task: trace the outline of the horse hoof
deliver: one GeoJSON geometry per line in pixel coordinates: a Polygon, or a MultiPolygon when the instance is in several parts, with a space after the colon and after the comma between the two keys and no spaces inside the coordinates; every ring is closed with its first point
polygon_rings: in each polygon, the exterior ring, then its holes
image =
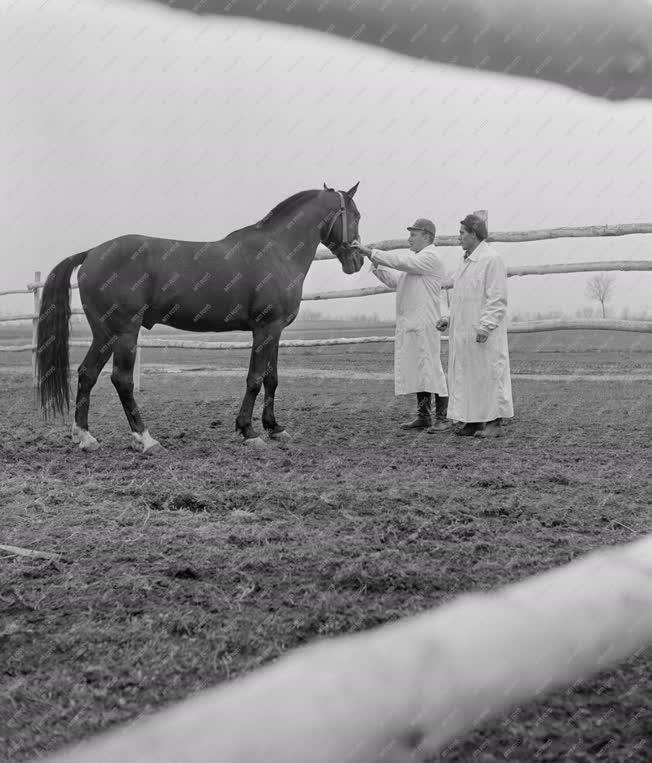
{"type": "Polygon", "coordinates": [[[99,442],[94,438],[90,435],[90,439],[80,442],[78,447],[83,451],[88,452],[92,452],[98,450],[100,446],[99,442]]]}
{"type": "Polygon", "coordinates": [[[290,434],[286,430],[282,430],[278,432],[270,432],[269,436],[271,440],[283,441],[287,441],[292,439],[290,434]]]}
{"type": "Polygon", "coordinates": [[[244,440],[244,445],[248,447],[252,447],[258,449],[263,448],[267,448],[265,443],[260,436],[256,436],[258,437],[248,438],[244,440]]]}
{"type": "Polygon", "coordinates": [[[167,449],[158,442],[156,442],[145,448],[142,451],[144,455],[152,456],[161,455],[167,453],[167,449]]]}

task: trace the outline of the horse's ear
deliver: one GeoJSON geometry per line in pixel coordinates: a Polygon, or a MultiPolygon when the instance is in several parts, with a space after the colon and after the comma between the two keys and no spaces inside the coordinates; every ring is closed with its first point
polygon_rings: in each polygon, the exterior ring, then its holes
{"type": "Polygon", "coordinates": [[[349,198],[353,198],[357,190],[359,185],[359,180],[353,187],[346,192],[349,198]]]}
{"type": "Polygon", "coordinates": [[[325,182],[324,181],[323,188],[324,186],[324,190],[330,190],[327,186],[325,182]]]}

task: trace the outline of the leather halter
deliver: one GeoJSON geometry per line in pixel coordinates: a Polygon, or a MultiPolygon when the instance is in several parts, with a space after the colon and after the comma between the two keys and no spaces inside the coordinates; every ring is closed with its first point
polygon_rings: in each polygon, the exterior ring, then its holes
{"type": "Polygon", "coordinates": [[[335,223],[341,215],[342,219],[342,239],[339,246],[348,245],[348,223],[347,212],[343,193],[340,191],[335,191],[338,195],[340,203],[340,209],[333,215],[325,237],[324,245],[330,248],[329,243],[330,237],[335,223]]]}

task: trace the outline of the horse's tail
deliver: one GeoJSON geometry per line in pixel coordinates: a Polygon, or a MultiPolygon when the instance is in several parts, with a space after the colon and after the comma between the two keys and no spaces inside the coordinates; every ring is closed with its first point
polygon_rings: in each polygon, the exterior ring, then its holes
{"type": "Polygon", "coordinates": [[[70,304],[70,280],[73,270],[84,262],[89,252],[85,251],[67,258],[56,265],[47,278],[42,294],[37,331],[36,366],[37,372],[37,385],[40,395],[41,407],[46,417],[50,414],[64,414],[64,404],[69,411],[69,322],[71,313],[70,304]]]}

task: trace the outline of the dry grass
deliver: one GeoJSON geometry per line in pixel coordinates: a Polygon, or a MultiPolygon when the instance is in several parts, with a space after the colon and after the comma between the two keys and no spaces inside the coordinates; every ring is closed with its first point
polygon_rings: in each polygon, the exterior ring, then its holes
{"type": "MultiPolygon", "coordinates": [[[[0,374],[4,432],[1,444],[3,543],[64,552],[66,562],[3,557],[0,568],[0,647],[4,672],[0,713],[0,760],[22,761],[252,669],[309,640],[367,628],[434,606],[465,590],[488,589],[562,563],[601,545],[626,542],[650,531],[648,466],[650,450],[645,424],[650,385],[640,380],[619,385],[597,382],[550,383],[514,380],[516,417],[501,441],[402,433],[395,425],[412,412],[413,400],[393,397],[391,385],[381,381],[283,379],[277,400],[278,419],[295,435],[288,448],[271,445],[262,453],[245,452],[232,430],[245,379],[145,374],[140,402],[151,432],[170,449],[166,456],[153,460],[129,450],[126,420],[105,375],[94,392],[91,429],[103,445],[95,455],[77,452],[61,422],[43,423],[33,406],[28,373],[0,374]]],[[[521,708],[453,745],[441,759],[456,761],[646,761],[650,759],[652,674],[649,655],[640,655],[596,679],[521,708]]],[[[347,349],[285,353],[286,365],[347,368],[391,369],[391,348],[353,355],[347,349]]],[[[226,366],[242,364],[236,353],[218,360],[226,366]]],[[[543,356],[531,356],[529,364],[540,369],[543,356]]],[[[636,362],[649,368],[649,356],[641,355],[636,362]]]]}

